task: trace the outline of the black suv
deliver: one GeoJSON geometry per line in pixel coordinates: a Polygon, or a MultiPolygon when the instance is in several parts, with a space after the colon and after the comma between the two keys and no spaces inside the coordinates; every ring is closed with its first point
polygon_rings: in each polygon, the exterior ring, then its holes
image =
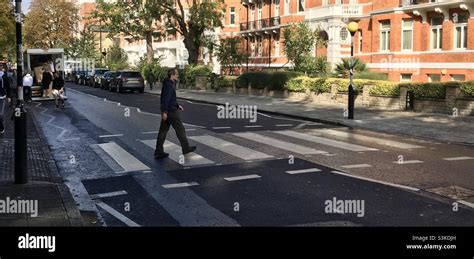
{"type": "Polygon", "coordinates": [[[115,79],[118,73],[119,72],[113,71],[108,71],[104,73],[102,77],[100,77],[100,85],[101,89],[104,89],[109,90],[111,86],[112,81],[115,79]]]}
{"type": "Polygon", "coordinates": [[[92,71],[88,80],[88,85],[94,87],[101,87],[100,82],[100,78],[105,72],[110,71],[109,69],[105,68],[97,68],[92,71]]]}

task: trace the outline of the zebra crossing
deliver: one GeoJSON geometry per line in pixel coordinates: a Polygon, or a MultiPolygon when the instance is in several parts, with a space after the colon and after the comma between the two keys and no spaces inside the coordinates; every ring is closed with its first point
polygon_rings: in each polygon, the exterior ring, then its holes
{"type": "MultiPolygon", "coordinates": [[[[333,154],[335,149],[353,154],[357,154],[361,152],[381,152],[381,147],[388,147],[401,150],[425,148],[424,146],[381,138],[335,129],[313,129],[309,130],[286,130],[251,132],[243,132],[223,133],[213,135],[198,133],[188,138],[202,145],[196,152],[183,155],[181,147],[176,140],[166,140],[164,146],[165,152],[169,153],[169,159],[175,163],[177,167],[190,168],[204,166],[214,166],[225,164],[220,157],[214,157],[217,153],[225,155],[237,161],[249,162],[279,158],[290,155],[300,155],[308,157],[315,155],[324,155],[333,154]],[[217,151],[211,155],[207,152],[202,152],[207,149],[217,151]],[[357,144],[350,143],[357,140],[357,144]],[[280,153],[274,154],[278,149],[280,153]]],[[[138,171],[149,172],[150,167],[135,157],[117,144],[113,141],[106,143],[94,145],[94,149],[106,154],[115,165],[115,173],[120,173],[138,171]]],[[[144,146],[143,150],[147,153],[152,153],[156,145],[156,138],[151,139],[136,139],[144,146]]],[[[350,169],[371,167],[371,164],[362,163],[353,165],[341,164],[341,168],[350,169]]],[[[445,159],[449,161],[458,161],[468,160],[468,157],[456,157],[445,159]]],[[[404,164],[416,163],[408,160],[404,164]]],[[[417,164],[424,162],[416,160],[417,164]]]]}

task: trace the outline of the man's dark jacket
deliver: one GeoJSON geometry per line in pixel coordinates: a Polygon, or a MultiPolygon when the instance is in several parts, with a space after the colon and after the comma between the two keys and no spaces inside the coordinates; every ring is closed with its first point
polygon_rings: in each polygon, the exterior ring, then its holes
{"type": "Polygon", "coordinates": [[[172,80],[167,78],[163,82],[163,84],[161,92],[161,112],[172,112],[178,110],[179,106],[177,99],[176,93],[175,84],[172,80]]]}

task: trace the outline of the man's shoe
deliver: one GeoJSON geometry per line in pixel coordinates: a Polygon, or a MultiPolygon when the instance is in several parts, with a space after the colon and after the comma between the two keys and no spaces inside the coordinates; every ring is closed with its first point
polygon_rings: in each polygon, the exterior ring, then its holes
{"type": "Polygon", "coordinates": [[[5,129],[1,130],[0,131],[0,135],[3,135],[5,133],[5,129]]]}
{"type": "Polygon", "coordinates": [[[153,156],[156,158],[154,159],[161,159],[169,157],[169,154],[168,153],[164,153],[162,154],[153,156]]]}
{"type": "Polygon", "coordinates": [[[195,146],[191,146],[189,150],[185,151],[183,151],[183,154],[186,155],[187,154],[195,151],[197,147],[195,146]]]}

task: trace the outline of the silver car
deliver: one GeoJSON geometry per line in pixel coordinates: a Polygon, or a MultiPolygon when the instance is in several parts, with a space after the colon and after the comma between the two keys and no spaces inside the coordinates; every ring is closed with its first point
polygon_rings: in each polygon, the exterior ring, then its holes
{"type": "Polygon", "coordinates": [[[139,93],[143,93],[145,88],[144,84],[144,80],[140,73],[135,71],[119,71],[118,70],[117,75],[111,83],[110,90],[111,91],[115,91],[118,93],[120,93],[126,90],[134,91],[138,91],[139,93]]]}

